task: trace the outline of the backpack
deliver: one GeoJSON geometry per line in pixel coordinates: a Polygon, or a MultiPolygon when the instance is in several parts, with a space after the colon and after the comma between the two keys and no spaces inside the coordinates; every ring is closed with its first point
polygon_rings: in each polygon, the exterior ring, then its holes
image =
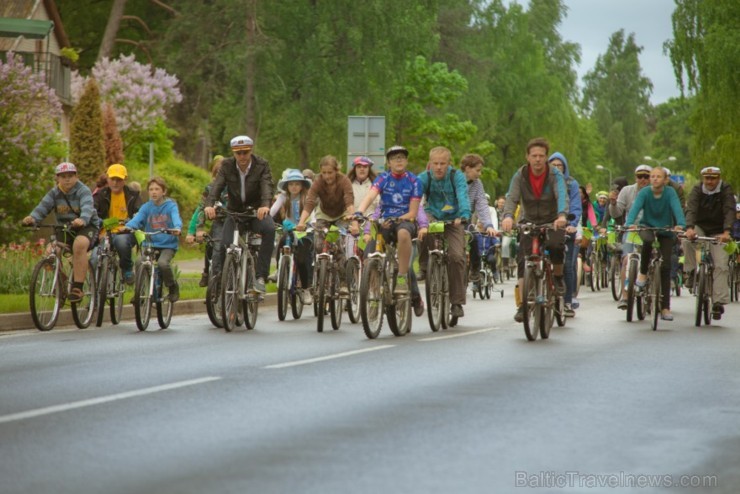
{"type": "MultiPolygon", "coordinates": [[[[455,186],[454,179],[457,169],[451,168],[450,178],[450,182],[452,186],[452,188],[456,203],[457,203],[456,187],[455,186]]],[[[430,190],[432,177],[430,172],[429,174],[430,178],[426,186],[426,190],[425,190],[424,194],[428,202],[430,190]]]]}

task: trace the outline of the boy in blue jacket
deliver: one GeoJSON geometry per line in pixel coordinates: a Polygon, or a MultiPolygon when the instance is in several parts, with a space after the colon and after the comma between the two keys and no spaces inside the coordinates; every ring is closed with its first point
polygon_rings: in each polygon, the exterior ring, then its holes
{"type": "Polygon", "coordinates": [[[169,300],[174,303],[179,299],[179,287],[174,277],[170,264],[178,248],[178,238],[182,223],[177,204],[174,200],[166,197],[167,187],[166,182],[160,177],[154,177],[146,184],[150,200],[141,207],[134,217],[126,224],[126,228],[143,230],[149,232],[165,229],[178,230],[172,234],[163,233],[151,237],[152,246],[161,252],[157,262],[162,278],[163,284],[168,287],[169,300]]]}

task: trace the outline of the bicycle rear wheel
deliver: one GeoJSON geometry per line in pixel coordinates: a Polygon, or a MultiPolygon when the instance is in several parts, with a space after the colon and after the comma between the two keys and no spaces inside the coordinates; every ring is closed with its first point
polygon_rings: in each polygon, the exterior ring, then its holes
{"type": "Polygon", "coordinates": [[[379,334],[382,327],[384,308],[384,304],[382,290],[382,271],[383,269],[382,260],[378,258],[370,258],[365,261],[365,265],[362,271],[362,275],[360,287],[360,293],[359,306],[363,329],[368,339],[375,339],[379,334]]]}
{"type": "Polygon", "coordinates": [[[280,263],[278,268],[277,287],[277,304],[278,318],[280,321],[284,321],[286,317],[289,303],[291,272],[292,262],[291,256],[287,255],[283,255],[280,259],[280,263]]]}
{"type": "Polygon", "coordinates": [[[662,304],[661,300],[662,294],[660,275],[661,262],[657,260],[653,273],[654,277],[651,283],[651,292],[652,298],[651,302],[653,314],[652,315],[652,330],[656,331],[661,314],[662,304]]]}
{"type": "MultiPolygon", "coordinates": [[[[292,315],[295,321],[296,320],[301,318],[304,306],[303,300],[299,293],[298,282],[298,274],[296,265],[294,260],[291,270],[290,278],[291,282],[290,295],[290,302],[292,315]]],[[[302,288],[302,290],[310,290],[310,287],[302,288]]]]}
{"type": "Polygon", "coordinates": [[[433,252],[429,255],[427,271],[427,279],[425,285],[425,290],[428,318],[431,330],[435,332],[439,331],[443,321],[445,299],[443,291],[444,289],[443,282],[442,261],[440,253],[433,252]]]}
{"type": "Polygon", "coordinates": [[[360,291],[360,283],[361,267],[360,260],[356,257],[352,257],[348,259],[347,264],[346,275],[349,292],[349,299],[347,302],[347,310],[351,323],[357,323],[360,319],[359,307],[360,291]]]}
{"type": "Polygon", "coordinates": [[[595,252],[592,252],[589,258],[591,272],[587,274],[587,279],[588,277],[590,287],[593,292],[600,290],[599,281],[599,272],[597,264],[597,256],[595,252]]]}
{"type": "Polygon", "coordinates": [[[524,316],[523,323],[525,335],[529,341],[535,341],[540,331],[540,326],[542,319],[542,306],[537,303],[537,297],[539,292],[538,281],[536,274],[530,266],[526,266],[522,286],[522,307],[524,316]]]}
{"type": "Polygon", "coordinates": [[[37,263],[32,274],[29,290],[30,311],[35,326],[41,331],[49,331],[54,327],[57,321],[62,303],[62,294],[65,287],[62,286],[61,279],[57,274],[55,263],[52,259],[43,259],[37,263]]]}
{"type": "Polygon", "coordinates": [[[326,313],[326,306],[328,286],[329,282],[328,278],[329,274],[328,259],[320,259],[318,268],[316,301],[317,309],[317,332],[323,332],[324,326],[324,320],[326,313]]]}
{"type": "Polygon", "coordinates": [[[609,270],[609,274],[612,296],[615,301],[619,301],[621,297],[624,285],[620,280],[621,264],[621,260],[619,255],[615,253],[611,258],[609,270]]]}
{"type": "Polygon", "coordinates": [[[333,329],[336,330],[340,329],[343,313],[344,299],[340,298],[339,294],[340,284],[340,277],[345,275],[345,273],[340,274],[339,269],[332,269],[330,276],[332,281],[329,293],[332,294],[329,303],[330,308],[331,324],[333,329]]]}
{"type": "Polygon", "coordinates": [[[635,283],[638,271],[638,259],[630,257],[628,261],[628,269],[627,292],[627,303],[626,318],[627,322],[631,322],[633,319],[633,314],[636,296],[635,289],[635,283]]]}
{"type": "Polygon", "coordinates": [[[95,274],[98,284],[97,310],[96,325],[97,327],[101,327],[104,319],[106,303],[108,302],[108,293],[109,263],[108,255],[101,255],[99,257],[95,274]]]}
{"type": "Polygon", "coordinates": [[[134,306],[135,318],[137,326],[140,331],[145,331],[149,324],[151,313],[151,309],[152,303],[149,289],[150,289],[151,278],[152,274],[151,267],[146,265],[141,265],[137,271],[135,279],[134,300],[134,306]]]}
{"type": "Polygon", "coordinates": [[[712,317],[711,313],[713,301],[712,297],[713,291],[713,272],[711,268],[707,268],[706,272],[704,290],[705,293],[704,298],[703,312],[704,320],[705,325],[711,325],[712,317]]]}
{"type": "Polygon", "coordinates": [[[91,323],[95,314],[97,295],[97,291],[94,268],[89,260],[87,270],[82,290],[83,296],[79,303],[72,303],[72,313],[73,319],[77,327],[81,329],[87,328],[91,323]]]}
{"type": "Polygon", "coordinates": [[[206,292],[206,308],[209,319],[216,328],[221,328],[224,326],[222,316],[220,280],[220,276],[211,276],[209,280],[206,292]]]}
{"type": "Polygon", "coordinates": [[[704,298],[705,288],[706,268],[704,264],[700,264],[695,276],[694,283],[695,309],[695,326],[700,327],[702,323],[704,305],[705,301],[704,298]]]}
{"type": "Polygon", "coordinates": [[[577,297],[579,293],[581,285],[584,283],[584,278],[583,261],[582,257],[578,254],[576,265],[576,282],[573,293],[573,297],[577,297]]]}
{"type": "Polygon", "coordinates": [[[245,296],[243,303],[242,311],[244,315],[244,322],[248,330],[256,328],[256,322],[258,315],[259,300],[262,295],[252,289],[256,281],[255,264],[254,258],[249,254],[248,254],[246,274],[247,273],[246,285],[244,290],[245,296]]]}
{"type": "MultiPolygon", "coordinates": [[[[157,283],[156,294],[156,302],[157,318],[160,329],[165,329],[169,326],[172,317],[174,304],[171,302],[167,295],[164,294],[164,288],[161,283],[157,283]]],[[[161,282],[160,274],[161,273],[157,272],[157,277],[161,282]]]]}
{"type": "Polygon", "coordinates": [[[123,305],[125,290],[125,284],[123,278],[123,272],[118,264],[118,260],[114,257],[109,265],[108,286],[108,295],[110,303],[110,313],[111,323],[115,325],[120,323],[122,319],[123,305]]]}

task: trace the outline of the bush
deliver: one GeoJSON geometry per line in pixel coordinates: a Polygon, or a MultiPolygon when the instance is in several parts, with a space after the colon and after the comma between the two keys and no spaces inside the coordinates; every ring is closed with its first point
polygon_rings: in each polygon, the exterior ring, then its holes
{"type": "Polygon", "coordinates": [[[7,245],[0,245],[0,293],[5,294],[27,294],[34,265],[40,260],[43,253],[45,241],[43,239],[37,242],[11,243],[7,245]]]}

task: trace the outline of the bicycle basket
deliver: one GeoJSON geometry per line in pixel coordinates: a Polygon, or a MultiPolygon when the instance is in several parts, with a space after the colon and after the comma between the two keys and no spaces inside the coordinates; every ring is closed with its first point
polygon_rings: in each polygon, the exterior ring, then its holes
{"type": "Polygon", "coordinates": [[[333,225],[328,229],[330,230],[326,233],[325,240],[325,241],[330,243],[334,243],[338,241],[340,236],[340,231],[338,227],[334,225],[333,225]]]}
{"type": "Polygon", "coordinates": [[[444,233],[445,227],[445,226],[444,222],[431,222],[428,229],[428,233],[444,233]]]}

